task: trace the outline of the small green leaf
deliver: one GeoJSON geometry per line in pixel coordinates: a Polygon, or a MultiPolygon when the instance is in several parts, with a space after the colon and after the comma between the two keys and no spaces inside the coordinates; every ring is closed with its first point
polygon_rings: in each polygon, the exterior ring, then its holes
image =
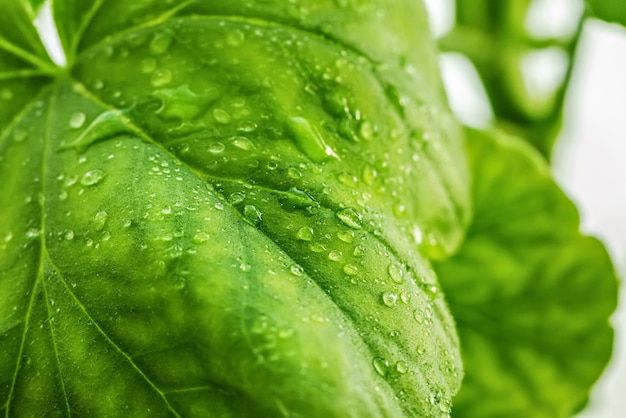
{"type": "Polygon", "coordinates": [[[466,374],[461,391],[455,399],[454,415],[458,417],[568,417],[585,402],[590,387],[603,370],[611,354],[613,331],[607,321],[617,302],[617,281],[607,252],[597,240],[580,234],[577,210],[550,177],[548,167],[539,155],[519,140],[496,133],[469,132],[469,148],[473,177],[474,217],[466,241],[457,255],[435,267],[459,329],[466,374]]]}
{"type": "Polygon", "coordinates": [[[626,26],[626,8],[624,2],[620,0],[587,0],[593,16],[608,22],[617,23],[626,26]]]}

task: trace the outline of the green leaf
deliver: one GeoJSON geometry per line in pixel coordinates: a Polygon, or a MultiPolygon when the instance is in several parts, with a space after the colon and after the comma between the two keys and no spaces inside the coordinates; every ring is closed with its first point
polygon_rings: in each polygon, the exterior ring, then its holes
{"type": "Polygon", "coordinates": [[[617,281],[607,252],[596,239],[579,234],[579,217],[575,208],[551,178],[548,168],[540,156],[519,140],[496,133],[469,132],[469,149],[473,178],[474,218],[465,243],[457,255],[435,267],[459,330],[466,374],[461,391],[454,401],[454,417],[570,417],[585,401],[590,387],[603,370],[611,354],[613,332],[607,321],[617,302],[617,281]]]}
{"type": "Polygon", "coordinates": [[[45,83],[49,81],[48,75],[50,66],[36,31],[31,21],[32,12],[26,2],[16,1],[5,2],[2,3],[2,13],[0,13],[0,135],[17,115],[21,112],[25,105],[32,100],[45,83]]]}
{"type": "Polygon", "coordinates": [[[593,16],[608,22],[618,23],[626,27],[626,8],[624,5],[623,1],[617,0],[587,0],[593,16]]]}
{"type": "Polygon", "coordinates": [[[485,89],[495,118],[494,125],[500,129],[526,140],[545,156],[549,157],[555,141],[561,131],[563,106],[573,69],[574,59],[584,20],[582,15],[572,33],[565,33],[557,37],[538,38],[529,32],[527,22],[530,9],[534,2],[530,0],[456,0],[456,23],[453,29],[438,42],[442,51],[460,53],[466,56],[477,70],[485,89]],[[524,66],[539,54],[551,54],[553,63],[555,57],[564,59],[565,63],[563,74],[547,91],[541,91],[527,82],[524,66]]]}
{"type": "MultiPolygon", "coordinates": [[[[427,258],[450,255],[462,237],[468,213],[467,175],[458,125],[451,119],[440,92],[433,43],[426,31],[424,10],[410,2],[398,2],[385,17],[386,29],[377,26],[366,38],[401,39],[410,31],[412,39],[386,52],[379,43],[366,52],[295,18],[292,9],[266,2],[263,9],[185,3],[187,14],[165,2],[86,2],[54,1],[54,13],[70,66],[13,117],[0,138],[0,357],[0,411],[11,417],[49,414],[84,416],[438,416],[450,409],[450,400],[460,385],[462,369],[454,325],[427,258]]],[[[379,19],[380,4],[310,2],[300,4],[303,17],[307,6],[321,27],[355,19],[352,40],[370,17],[379,19]]]]}

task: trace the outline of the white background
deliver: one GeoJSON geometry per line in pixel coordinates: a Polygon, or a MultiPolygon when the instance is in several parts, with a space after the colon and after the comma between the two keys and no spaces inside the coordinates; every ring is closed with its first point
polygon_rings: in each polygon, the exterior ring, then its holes
{"type": "MultiPolygon", "coordinates": [[[[603,240],[611,253],[621,278],[626,274],[626,29],[590,19],[585,25],[575,64],[575,70],[565,107],[564,128],[554,151],[553,171],[557,180],[580,209],[583,231],[603,240]]],[[[606,371],[593,390],[589,406],[577,418],[611,418],[626,417],[626,288],[621,288],[620,307],[611,320],[617,331],[613,358],[606,371]]],[[[476,76],[467,67],[467,63],[453,56],[442,56],[441,66],[451,106],[460,119],[466,123],[480,126],[488,123],[492,115],[486,104],[485,94],[472,86],[476,76]]],[[[527,22],[531,30],[556,31],[568,30],[582,9],[581,0],[535,0],[535,22],[527,22]]],[[[426,0],[431,16],[431,24],[436,34],[442,34],[452,25],[451,0],[426,0]]],[[[539,82],[550,79],[550,64],[558,69],[559,61],[538,62],[539,82]]]]}

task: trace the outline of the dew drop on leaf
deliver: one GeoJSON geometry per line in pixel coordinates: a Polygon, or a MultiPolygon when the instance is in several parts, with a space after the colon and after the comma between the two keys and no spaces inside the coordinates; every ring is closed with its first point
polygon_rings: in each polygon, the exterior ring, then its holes
{"type": "Polygon", "coordinates": [[[313,239],[314,235],[314,231],[312,228],[308,227],[300,227],[296,233],[296,237],[298,240],[305,241],[310,241],[313,239]]]}
{"type": "Polygon", "coordinates": [[[350,231],[341,231],[337,233],[337,237],[342,241],[348,243],[352,243],[354,239],[354,232],[350,231]]]}
{"type": "Polygon", "coordinates": [[[215,108],[212,113],[214,118],[218,123],[225,124],[229,124],[232,120],[232,118],[229,113],[224,110],[219,108],[215,108]]]}
{"type": "Polygon", "coordinates": [[[171,71],[167,69],[158,69],[153,72],[150,80],[152,87],[160,87],[164,86],[168,84],[172,81],[173,76],[171,71]]]}
{"type": "Polygon", "coordinates": [[[388,375],[389,369],[389,362],[385,359],[379,357],[375,357],[373,360],[373,366],[375,370],[380,376],[385,377],[388,375]]]}
{"type": "Polygon", "coordinates": [[[69,125],[69,126],[74,129],[78,129],[85,125],[84,124],[86,120],[86,114],[82,112],[75,112],[70,116],[69,125]]]}
{"type": "Polygon", "coordinates": [[[107,221],[108,217],[108,215],[106,211],[100,211],[95,215],[94,222],[94,230],[99,231],[103,229],[107,221]]]}
{"type": "Polygon", "coordinates": [[[199,232],[194,235],[193,239],[192,239],[194,243],[199,244],[203,243],[209,240],[210,238],[209,234],[208,234],[205,232],[199,232]]]}
{"type": "Polygon", "coordinates": [[[402,269],[398,264],[392,263],[388,265],[388,273],[390,277],[394,282],[399,284],[403,282],[404,278],[404,273],[402,269]]]}
{"type": "Polygon", "coordinates": [[[396,370],[399,374],[406,374],[408,371],[408,366],[406,362],[402,361],[398,361],[395,366],[396,370]]]}
{"type": "Polygon", "coordinates": [[[351,276],[357,275],[359,270],[358,271],[358,267],[352,264],[347,264],[343,267],[343,271],[346,275],[351,276]]]}
{"type": "Polygon", "coordinates": [[[388,307],[395,307],[397,303],[398,295],[392,292],[384,292],[382,295],[382,300],[384,304],[388,307]]]}
{"type": "Polygon", "coordinates": [[[240,132],[248,133],[252,132],[257,128],[257,124],[251,121],[242,121],[237,125],[237,130],[240,132]]]}
{"type": "Polygon", "coordinates": [[[243,214],[246,219],[252,224],[256,226],[257,225],[261,223],[262,219],[262,212],[257,208],[253,205],[245,205],[243,214]]]}
{"type": "Polygon", "coordinates": [[[81,177],[80,182],[83,185],[87,186],[91,186],[96,184],[100,182],[104,177],[104,173],[102,170],[98,169],[94,169],[87,172],[81,177]]]}
{"type": "Polygon", "coordinates": [[[223,143],[219,142],[214,142],[210,144],[208,148],[208,151],[213,154],[217,154],[221,153],[225,150],[225,146],[223,143]]]}
{"type": "Polygon", "coordinates": [[[149,74],[155,71],[157,67],[157,63],[156,59],[150,57],[142,60],[141,65],[141,69],[142,73],[147,74],[149,74]]]}
{"type": "Polygon", "coordinates": [[[160,32],[155,35],[151,41],[149,45],[149,52],[153,55],[161,55],[167,52],[173,40],[172,34],[169,32],[160,32]]]}
{"type": "Polygon", "coordinates": [[[232,138],[232,144],[236,147],[242,150],[247,151],[254,149],[254,145],[248,138],[241,136],[236,136],[232,138]]]}
{"type": "Polygon", "coordinates": [[[295,142],[299,149],[311,159],[314,163],[320,163],[333,158],[339,158],[335,152],[326,142],[319,129],[310,121],[301,117],[293,117],[288,120],[289,127],[293,135],[295,142]]]}
{"type": "Polygon", "coordinates": [[[298,276],[302,276],[303,272],[303,270],[300,266],[294,265],[295,266],[291,266],[290,270],[293,275],[298,276]]]}
{"type": "Polygon", "coordinates": [[[234,30],[227,33],[226,38],[226,44],[231,47],[235,47],[239,46],[244,42],[245,38],[245,36],[243,32],[239,30],[234,30]]]}
{"type": "Polygon", "coordinates": [[[340,211],[336,214],[339,219],[346,225],[354,229],[362,229],[361,222],[361,217],[354,209],[348,208],[340,211]]]}
{"type": "Polygon", "coordinates": [[[360,125],[359,130],[359,134],[363,139],[367,140],[371,140],[374,136],[375,130],[373,125],[368,121],[363,121],[360,125]]]}
{"type": "Polygon", "coordinates": [[[378,174],[375,168],[369,165],[366,165],[363,169],[362,178],[364,183],[365,183],[370,186],[374,185],[378,176],[378,174]]]}
{"type": "Polygon", "coordinates": [[[342,255],[341,251],[333,250],[328,254],[328,258],[332,261],[338,262],[339,261],[342,259],[342,255]]]}
{"type": "Polygon", "coordinates": [[[294,179],[294,180],[298,179],[302,177],[302,173],[296,169],[292,167],[289,167],[287,171],[287,175],[290,179],[294,179]]]}
{"type": "Polygon", "coordinates": [[[325,246],[319,243],[314,243],[309,246],[310,251],[314,253],[322,253],[326,251],[326,250],[325,246]]]}

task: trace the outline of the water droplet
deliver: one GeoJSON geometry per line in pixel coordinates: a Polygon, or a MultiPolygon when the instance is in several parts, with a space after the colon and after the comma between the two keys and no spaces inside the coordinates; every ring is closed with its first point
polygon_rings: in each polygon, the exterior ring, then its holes
{"type": "Polygon", "coordinates": [[[236,136],[231,139],[233,145],[238,148],[245,151],[249,151],[253,149],[254,149],[254,145],[248,138],[241,136],[236,136]]]}
{"type": "Polygon", "coordinates": [[[172,213],[172,208],[169,206],[165,206],[161,211],[162,214],[168,215],[172,213]]]}
{"type": "Polygon", "coordinates": [[[94,169],[87,172],[81,177],[80,182],[82,184],[86,186],[91,186],[96,184],[100,182],[104,177],[104,173],[103,171],[98,169],[94,169]]]}
{"type": "Polygon", "coordinates": [[[61,190],[58,195],[59,200],[66,200],[68,197],[68,192],[65,190],[61,190]]]}
{"type": "Polygon", "coordinates": [[[229,113],[224,110],[219,108],[215,108],[212,113],[214,118],[218,123],[225,124],[229,124],[232,120],[232,119],[229,113]]]}
{"type": "Polygon", "coordinates": [[[95,215],[94,222],[94,230],[99,231],[103,229],[107,221],[108,217],[108,215],[106,211],[100,211],[95,215]]]}
{"type": "Polygon", "coordinates": [[[328,254],[328,258],[332,261],[338,262],[339,261],[342,259],[342,253],[341,251],[333,250],[328,254]]]}
{"type": "Polygon", "coordinates": [[[244,42],[245,38],[245,36],[243,32],[239,30],[235,30],[228,32],[226,36],[226,43],[228,46],[235,47],[239,46],[244,42]]]}
{"type": "Polygon", "coordinates": [[[338,180],[343,184],[349,187],[353,188],[357,187],[358,183],[358,178],[355,176],[350,175],[346,173],[343,173],[338,175],[338,180]]]}
{"type": "Polygon", "coordinates": [[[88,247],[92,247],[94,243],[93,240],[94,239],[88,238],[85,241],[85,245],[88,247]]]}
{"type": "Polygon", "coordinates": [[[296,169],[292,167],[289,167],[287,171],[287,175],[290,179],[294,179],[294,180],[298,179],[302,177],[302,174],[296,169]]]}
{"type": "Polygon", "coordinates": [[[193,240],[194,243],[199,244],[203,243],[209,240],[210,238],[209,234],[208,234],[205,232],[199,232],[194,235],[193,240]]]}
{"type": "Polygon", "coordinates": [[[368,121],[364,121],[360,124],[359,131],[359,135],[365,140],[370,140],[374,137],[375,131],[375,127],[368,121]]]}
{"type": "Polygon", "coordinates": [[[142,73],[147,74],[149,74],[156,70],[157,66],[157,60],[151,57],[150,57],[143,59],[141,63],[141,69],[142,73]]]}
{"type": "Polygon", "coordinates": [[[379,357],[375,357],[373,360],[373,366],[375,370],[380,376],[385,377],[388,375],[389,367],[389,363],[388,361],[384,359],[379,357]]]}
{"type": "Polygon", "coordinates": [[[236,205],[242,203],[245,199],[245,195],[243,192],[237,191],[239,192],[234,192],[229,196],[228,200],[231,205],[236,205]]]}
{"type": "Polygon", "coordinates": [[[368,185],[374,185],[378,176],[378,173],[375,168],[369,165],[366,165],[363,170],[362,177],[364,182],[368,185]]]}
{"type": "Polygon", "coordinates": [[[243,272],[250,272],[252,268],[253,267],[249,264],[245,263],[241,263],[239,266],[239,269],[243,272]]]}
{"type": "Polygon", "coordinates": [[[399,374],[406,374],[408,371],[408,366],[406,362],[402,361],[398,361],[395,366],[396,370],[399,374]]]}
{"type": "Polygon", "coordinates": [[[86,115],[82,112],[74,112],[70,117],[70,127],[76,129],[83,128],[81,127],[85,124],[85,120],[87,120],[87,115],[86,115]]]}
{"type": "Polygon", "coordinates": [[[323,245],[319,243],[314,243],[309,246],[310,251],[314,252],[315,253],[322,253],[326,251],[326,247],[323,245]]]}
{"type": "Polygon", "coordinates": [[[245,218],[253,225],[257,226],[257,225],[261,223],[262,219],[262,212],[257,208],[253,205],[245,205],[243,213],[245,218]]]}
{"type": "Polygon", "coordinates": [[[354,232],[352,231],[341,231],[337,233],[337,237],[342,241],[348,243],[352,243],[354,239],[354,232]]]}
{"type": "Polygon", "coordinates": [[[240,132],[248,133],[252,132],[257,129],[257,124],[251,121],[242,121],[237,125],[237,130],[240,132]]]}
{"type": "Polygon", "coordinates": [[[418,345],[416,352],[417,350],[417,354],[422,355],[424,355],[426,352],[426,350],[423,345],[422,347],[421,344],[419,347],[418,345]]]}
{"type": "Polygon", "coordinates": [[[413,315],[415,319],[419,324],[423,324],[424,322],[424,314],[421,310],[417,309],[416,309],[413,314],[413,315]]]}
{"type": "Polygon", "coordinates": [[[296,233],[296,238],[302,241],[310,241],[313,239],[314,235],[314,231],[312,228],[308,227],[301,227],[296,233]]]}
{"type": "Polygon", "coordinates": [[[350,276],[353,276],[358,274],[358,267],[352,264],[347,264],[343,267],[343,271],[346,275],[350,276]]]}
{"type": "Polygon", "coordinates": [[[64,184],[67,187],[69,187],[75,184],[78,180],[78,176],[74,175],[70,175],[72,176],[69,176],[65,179],[64,184]]]}
{"type": "Polygon", "coordinates": [[[38,238],[41,233],[41,231],[37,228],[29,228],[26,232],[26,237],[30,239],[38,238]]]}
{"type": "Polygon", "coordinates": [[[320,163],[333,158],[338,159],[340,158],[331,147],[326,142],[319,129],[307,119],[300,117],[293,117],[288,120],[288,124],[297,146],[315,163],[320,163]]]}
{"type": "Polygon", "coordinates": [[[300,266],[294,265],[295,266],[291,266],[290,270],[293,275],[298,276],[302,276],[303,272],[303,270],[300,266]]]}
{"type": "Polygon", "coordinates": [[[382,295],[382,300],[385,306],[392,307],[396,306],[398,295],[392,292],[384,292],[382,295]]]}
{"type": "Polygon", "coordinates": [[[103,231],[100,238],[101,238],[101,241],[106,241],[110,240],[111,236],[110,232],[107,231],[103,231]]]}
{"type": "Polygon", "coordinates": [[[167,69],[158,69],[152,73],[150,81],[153,87],[160,87],[164,86],[168,84],[172,81],[173,76],[171,71],[167,69]]]}
{"type": "Polygon", "coordinates": [[[153,55],[161,55],[167,52],[173,40],[173,35],[169,32],[166,31],[157,33],[151,41],[149,45],[149,52],[153,55]]]}
{"type": "Polygon", "coordinates": [[[209,145],[208,150],[210,153],[217,154],[221,153],[225,150],[225,146],[223,143],[219,142],[214,142],[209,145]]]}
{"type": "Polygon", "coordinates": [[[400,295],[400,299],[404,304],[408,304],[410,301],[410,294],[406,292],[402,292],[400,295]]]}
{"type": "Polygon", "coordinates": [[[356,257],[361,257],[364,255],[365,251],[365,247],[361,246],[363,245],[359,245],[354,248],[353,255],[356,257]]]}
{"type": "Polygon", "coordinates": [[[361,229],[361,216],[351,208],[347,208],[340,211],[336,214],[339,219],[346,225],[354,229],[361,229]]]}
{"type": "Polygon", "coordinates": [[[429,298],[429,299],[433,300],[439,297],[440,296],[440,292],[438,287],[434,284],[425,284],[421,286],[420,286],[424,292],[429,298]]]}
{"type": "Polygon", "coordinates": [[[404,271],[398,264],[392,263],[388,265],[388,273],[390,277],[394,282],[399,284],[403,282],[404,280],[404,271]]]}

